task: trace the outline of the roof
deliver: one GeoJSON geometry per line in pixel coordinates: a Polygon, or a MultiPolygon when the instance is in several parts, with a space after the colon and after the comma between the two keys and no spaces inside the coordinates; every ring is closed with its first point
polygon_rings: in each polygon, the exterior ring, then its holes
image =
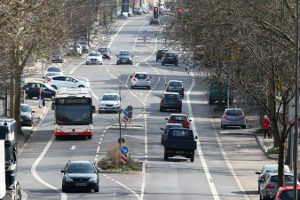
{"type": "Polygon", "coordinates": [[[189,116],[186,114],[181,114],[177,113],[179,114],[175,113],[171,113],[173,114],[170,114],[170,116],[189,116]]]}
{"type": "Polygon", "coordinates": [[[107,95],[115,95],[119,96],[119,94],[117,93],[103,93],[102,96],[107,95]]]}
{"type": "Polygon", "coordinates": [[[166,127],[168,125],[177,125],[182,126],[182,123],[166,123],[166,127]]]}
{"type": "Polygon", "coordinates": [[[76,97],[84,97],[91,98],[92,96],[89,88],[68,88],[62,87],[64,88],[60,88],[57,92],[55,98],[59,98],[76,97]]]}
{"type": "Polygon", "coordinates": [[[91,162],[87,160],[83,160],[73,161],[70,160],[69,163],[89,163],[93,164],[91,162]]]}
{"type": "Polygon", "coordinates": [[[148,74],[148,72],[134,72],[134,74],[148,74]]]}
{"type": "Polygon", "coordinates": [[[164,94],[170,94],[179,95],[179,93],[175,92],[164,91],[164,94]]]}
{"type": "Polygon", "coordinates": [[[167,82],[181,82],[182,84],[182,81],[176,80],[170,80],[167,82]]]}

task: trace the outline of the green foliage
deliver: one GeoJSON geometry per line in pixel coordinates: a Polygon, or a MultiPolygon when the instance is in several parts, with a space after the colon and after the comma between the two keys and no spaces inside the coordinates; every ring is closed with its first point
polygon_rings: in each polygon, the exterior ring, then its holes
{"type": "Polygon", "coordinates": [[[268,148],[267,154],[279,154],[279,147],[274,147],[269,149],[268,148]]]}

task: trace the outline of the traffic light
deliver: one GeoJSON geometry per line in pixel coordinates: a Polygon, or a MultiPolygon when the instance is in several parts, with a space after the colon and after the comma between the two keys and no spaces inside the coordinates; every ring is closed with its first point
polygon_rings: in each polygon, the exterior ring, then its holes
{"type": "Polygon", "coordinates": [[[158,19],[159,11],[158,7],[154,7],[153,10],[153,15],[154,19],[158,19]]]}

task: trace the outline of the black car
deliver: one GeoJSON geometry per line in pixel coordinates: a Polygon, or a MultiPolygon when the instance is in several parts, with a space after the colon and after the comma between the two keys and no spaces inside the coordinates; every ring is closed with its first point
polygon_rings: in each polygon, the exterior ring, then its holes
{"type": "Polygon", "coordinates": [[[182,101],[179,94],[178,93],[170,92],[165,92],[162,97],[160,104],[160,110],[161,112],[166,109],[174,109],[179,111],[180,113],[182,110],[182,101]]]}
{"type": "Polygon", "coordinates": [[[157,19],[151,18],[150,23],[148,24],[153,25],[159,25],[160,23],[159,19],[157,19]]]}
{"type": "Polygon", "coordinates": [[[111,50],[108,48],[100,48],[99,47],[98,52],[100,52],[103,58],[108,58],[110,60],[111,59],[110,54],[111,54],[111,50]]]}
{"type": "Polygon", "coordinates": [[[166,87],[166,91],[169,92],[176,92],[180,94],[180,96],[184,97],[184,87],[182,81],[175,80],[171,80],[167,83],[166,87]]]}
{"type": "Polygon", "coordinates": [[[99,172],[93,164],[89,161],[69,161],[61,172],[63,173],[62,184],[62,191],[64,192],[68,192],[69,190],[77,188],[78,189],[85,189],[89,190],[93,189],[95,193],[96,192],[99,192],[99,177],[98,172],[99,172]]]}
{"type": "Polygon", "coordinates": [[[40,92],[42,90],[41,98],[49,98],[51,99],[55,97],[56,93],[55,89],[53,88],[49,85],[45,83],[36,81],[32,81],[34,82],[29,82],[25,84],[22,88],[24,90],[25,90],[26,97],[30,99],[35,98],[33,97],[39,98],[40,92]]]}
{"type": "Polygon", "coordinates": [[[176,53],[172,53],[166,52],[162,58],[161,64],[163,65],[168,64],[175,64],[175,66],[178,66],[178,55],[176,53]]]}
{"type": "Polygon", "coordinates": [[[132,66],[133,62],[133,56],[131,52],[129,51],[120,51],[118,55],[117,56],[117,61],[116,63],[117,65],[122,64],[131,64],[132,66]]]}
{"type": "Polygon", "coordinates": [[[52,63],[63,63],[63,60],[62,55],[60,51],[55,51],[51,53],[50,59],[52,63]]]}
{"type": "Polygon", "coordinates": [[[20,109],[21,107],[21,125],[24,126],[32,126],[33,124],[33,115],[35,111],[33,111],[30,105],[26,104],[21,104],[20,109]]]}
{"type": "Polygon", "coordinates": [[[165,50],[161,49],[163,50],[158,50],[156,54],[156,63],[159,59],[160,61],[164,55],[168,50],[165,50]]]}

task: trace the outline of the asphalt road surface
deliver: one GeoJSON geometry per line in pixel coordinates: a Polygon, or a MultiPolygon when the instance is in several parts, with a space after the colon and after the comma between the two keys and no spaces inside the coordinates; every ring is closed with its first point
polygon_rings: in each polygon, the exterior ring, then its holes
{"type": "Polygon", "coordinates": [[[53,133],[53,112],[50,108],[50,101],[44,115],[23,150],[19,155],[19,172],[18,177],[22,187],[23,198],[32,200],[37,199],[50,200],[65,199],[93,199],[148,200],[152,199],[193,200],[205,199],[210,200],[227,200],[258,199],[257,188],[257,178],[254,172],[260,169],[267,162],[255,142],[250,130],[237,129],[224,131],[219,128],[219,122],[210,118],[211,107],[207,103],[205,95],[206,86],[205,81],[205,74],[186,73],[184,67],[171,65],[161,66],[160,62],[155,62],[155,51],[163,46],[163,42],[159,26],[149,26],[149,16],[140,16],[117,22],[118,28],[106,45],[111,48],[113,58],[110,60],[104,59],[103,65],[85,65],[85,55],[80,59],[67,60],[63,65],[65,74],[69,74],[90,82],[93,95],[93,104],[97,107],[98,100],[102,93],[111,92],[118,92],[121,87],[122,107],[133,106],[133,118],[132,123],[137,124],[142,128],[122,130],[122,132],[132,157],[143,162],[143,171],[139,173],[118,174],[114,173],[100,173],[100,193],[82,192],[61,193],[61,171],[68,160],[98,160],[105,156],[108,149],[117,143],[119,131],[108,128],[118,121],[118,114],[94,114],[94,124],[95,134],[91,140],[83,140],[74,138],[62,140],[55,140],[53,133]],[[168,162],[163,160],[163,147],[160,143],[160,129],[166,122],[164,118],[169,116],[171,112],[159,112],[160,97],[165,88],[165,83],[172,79],[183,81],[185,88],[185,96],[183,100],[183,113],[188,113],[192,120],[192,128],[199,138],[194,162],[181,157],[170,158],[168,162]],[[138,71],[144,71],[152,75],[151,84],[151,89],[130,89],[130,75],[138,71]],[[121,50],[130,50],[134,53],[133,65],[116,65],[115,55],[121,50]],[[145,35],[147,42],[143,41],[145,35]]]}

